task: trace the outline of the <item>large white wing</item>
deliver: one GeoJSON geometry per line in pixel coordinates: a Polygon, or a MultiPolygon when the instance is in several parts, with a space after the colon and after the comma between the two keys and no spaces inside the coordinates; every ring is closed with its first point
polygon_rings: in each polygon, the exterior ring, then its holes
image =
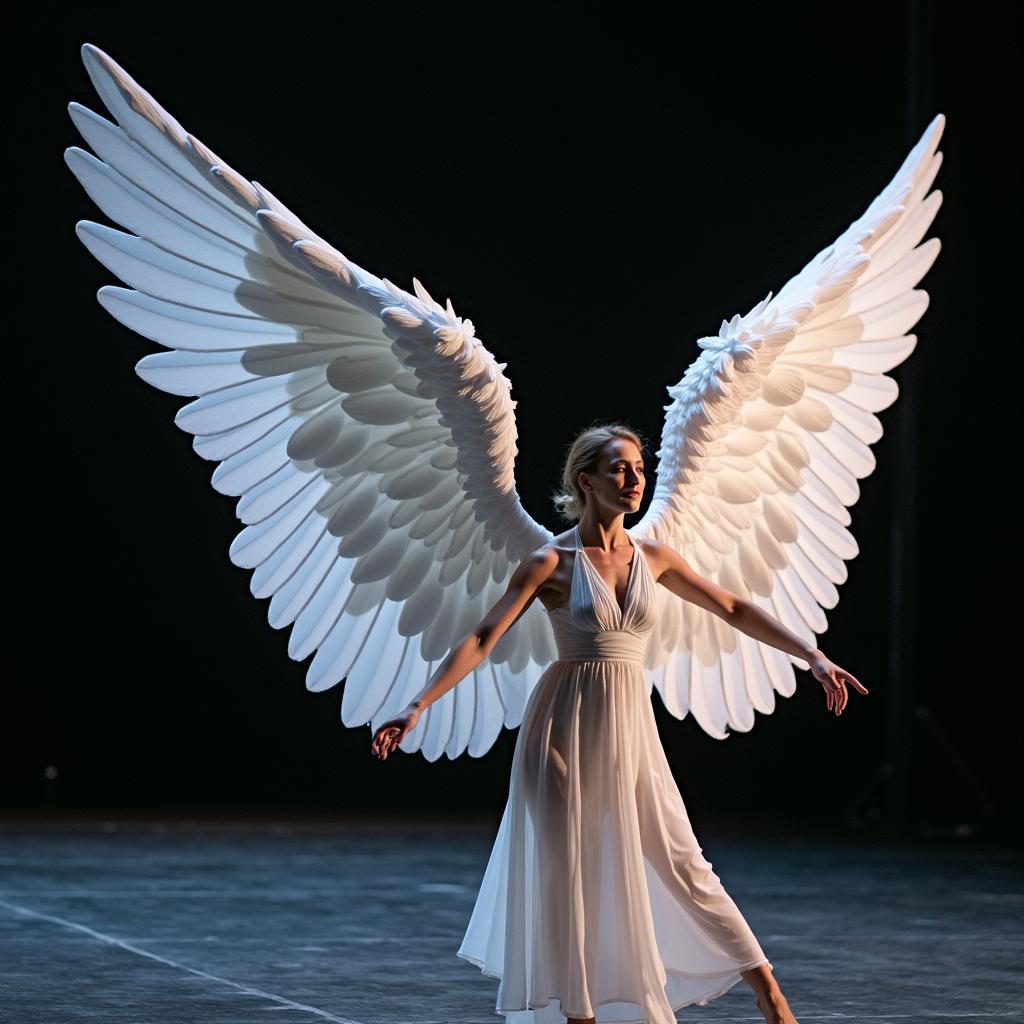
{"type": "MultiPolygon", "coordinates": [[[[437,304],[415,279],[415,296],[363,270],[321,239],[262,186],[243,177],[191,135],[103,51],[86,43],[82,61],[116,124],[73,102],[70,116],[97,156],[74,146],[65,151],[66,163],[98,206],[127,232],[82,220],[77,235],[92,254],[129,287],[102,287],[99,302],[121,323],[170,350],[142,357],[135,369],[141,378],[163,392],[194,397],[174,418],[202,458],[219,462],[211,483],[219,492],[239,497],[236,516],[246,525],[229,549],[233,564],[252,570],[251,593],[270,600],[269,620],[274,629],[292,625],[287,653],[297,661],[314,654],[305,679],[310,690],[323,690],[345,679],[341,718],[346,725],[379,725],[413,698],[450,648],[466,637],[502,593],[517,562],[553,535],[524,512],[515,485],[516,428],[509,380],[475,335],[472,322],[437,304]]],[[[516,727],[541,668],[555,657],[553,638],[539,603],[535,601],[480,668],[429,708],[401,747],[428,758],[484,755],[504,726],[516,727]]]]}
{"type": "MultiPolygon", "coordinates": [[[[718,336],[698,340],[703,351],[669,393],[653,501],[632,532],[673,545],[700,574],[755,602],[809,642],[828,628],[823,609],[835,607],[848,561],[858,554],[848,510],[859,498],[858,481],[876,468],[870,447],[884,432],[876,414],[897,399],[898,386],[886,372],[907,358],[917,343],[910,331],[928,307],[928,293],[914,289],[939,254],[939,239],[921,242],[941,204],[941,191],[928,192],[942,162],[937,147],[945,122],[937,115],[891,181],[835,243],[818,254],[772,298],[771,293],[745,316],[723,322],[718,336]]],[[[682,719],[689,710],[708,734],[719,739],[753,727],[755,710],[769,715],[775,708],[775,691],[789,697],[795,690],[794,665],[807,669],[807,663],[747,637],[714,615],[659,588],[660,620],[651,641],[646,669],[670,713],[682,719]]]]}

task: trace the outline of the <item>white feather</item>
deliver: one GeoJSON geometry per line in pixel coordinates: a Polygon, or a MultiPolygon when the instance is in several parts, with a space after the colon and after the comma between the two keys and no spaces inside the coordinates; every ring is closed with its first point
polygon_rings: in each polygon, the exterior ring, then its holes
{"type": "MultiPolygon", "coordinates": [[[[317,691],[345,681],[342,722],[376,728],[419,692],[439,661],[499,599],[516,564],[553,536],[524,511],[515,486],[516,426],[509,378],[448,299],[442,307],[416,277],[411,293],[362,269],[308,227],[266,187],[241,175],[180,125],[107,54],[87,43],[82,59],[114,122],[72,102],[70,117],[94,153],[70,147],[65,161],[96,204],[124,231],[83,220],[75,228],[84,246],[128,287],[101,288],[97,298],[115,319],[166,349],[139,359],[135,372],[153,387],[192,399],[174,417],[202,458],[218,463],[211,485],[237,499],[236,514],[244,526],[228,551],[233,564],[252,570],[251,593],[269,600],[269,624],[292,627],[287,650],[296,661],[312,656],[305,684],[317,691]]],[[[870,447],[883,435],[878,413],[894,403],[899,389],[887,373],[911,355],[929,295],[917,287],[940,253],[939,239],[923,241],[943,198],[931,188],[941,164],[939,114],[861,217],[780,288],[697,343],[701,353],[669,393],[655,491],[646,517],[630,532],[676,546],[697,571],[758,605],[809,641],[824,630],[856,547],[849,510],[876,463],[870,447]]],[[[710,736],[748,730],[796,687],[794,668],[805,663],[740,633],[703,609],[659,590],[660,617],[651,638],[646,673],[674,717],[692,714],[710,736]]],[[[401,746],[431,759],[486,754],[503,727],[516,728],[542,667],[556,655],[550,627],[536,601],[468,679],[431,705],[401,746]]]]}
{"type": "MultiPolygon", "coordinates": [[[[722,321],[718,337],[698,340],[702,352],[671,392],[659,454],[657,485],[648,512],[632,532],[639,537],[683,539],[677,549],[705,576],[754,602],[809,642],[828,628],[823,609],[835,607],[848,560],[858,553],[847,509],[859,500],[859,482],[876,468],[871,447],[883,434],[876,414],[894,402],[899,388],[886,373],[911,355],[918,339],[907,333],[927,310],[928,294],[915,288],[939,255],[939,239],[922,240],[941,204],[941,192],[928,193],[942,160],[937,148],[945,122],[938,114],[866,212],[777,292],[744,316],[722,321]],[[731,515],[729,532],[721,528],[725,513],[753,510],[745,522],[731,515]],[[764,445],[753,446],[750,434],[762,436],[764,445]]],[[[709,633],[706,612],[696,617],[679,601],[665,603],[648,652],[647,671],[670,713],[681,719],[690,709],[709,736],[727,738],[726,726],[744,732],[753,724],[753,711],[772,712],[774,691],[789,697],[795,690],[794,664],[806,665],[769,646],[743,639],[737,646],[717,622],[709,633]]]]}
{"type": "MultiPolygon", "coordinates": [[[[288,654],[298,661],[313,655],[306,686],[319,691],[347,678],[342,704],[343,723],[358,726],[394,713],[423,686],[435,662],[464,637],[500,597],[516,564],[552,536],[523,511],[515,486],[516,431],[510,381],[450,301],[442,308],[414,278],[414,295],[363,270],[313,232],[264,186],[243,177],[185,130],[109,56],[88,43],[81,50],[86,69],[115,121],[71,103],[71,118],[94,153],[71,147],[65,162],[95,202],[123,231],[83,220],[77,234],[91,253],[129,287],[102,287],[97,298],[113,317],[166,349],[138,360],[137,375],[162,391],[194,398],[175,417],[202,457],[219,462],[212,481],[218,491],[238,497],[235,513],[245,526],[230,547],[232,562],[253,571],[252,593],[271,600],[267,618],[275,628],[292,625],[288,654]]],[[[541,670],[554,654],[549,627],[536,612],[525,617],[490,664],[432,706],[414,740],[428,758],[484,755],[504,726],[515,727],[541,670]],[[519,693],[508,701],[498,691],[504,678],[515,678],[519,693]],[[513,675],[499,675],[507,660],[513,675]]]]}

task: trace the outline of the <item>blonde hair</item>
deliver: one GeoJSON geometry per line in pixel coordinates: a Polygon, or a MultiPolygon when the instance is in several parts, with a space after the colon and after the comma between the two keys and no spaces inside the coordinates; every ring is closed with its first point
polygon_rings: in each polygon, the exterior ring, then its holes
{"type": "Polygon", "coordinates": [[[630,440],[645,454],[645,445],[640,435],[630,427],[617,423],[605,424],[595,424],[583,429],[570,443],[563,466],[561,488],[552,495],[554,504],[564,519],[575,522],[581,518],[585,502],[585,494],[578,482],[579,473],[596,471],[605,447],[612,440],[618,438],[630,440]]]}

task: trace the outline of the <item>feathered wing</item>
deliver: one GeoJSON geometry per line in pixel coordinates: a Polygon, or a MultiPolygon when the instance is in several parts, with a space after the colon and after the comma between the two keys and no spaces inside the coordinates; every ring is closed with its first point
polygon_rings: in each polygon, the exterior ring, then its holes
{"type": "MultiPolygon", "coordinates": [[[[663,541],[677,549],[699,574],[756,603],[810,643],[828,628],[824,610],[838,604],[837,586],[847,578],[845,562],[858,554],[848,510],[859,498],[858,481],[876,468],[871,446],[884,432],[876,414],[897,399],[898,385],[885,373],[909,357],[917,342],[909,332],[928,307],[928,293],[915,288],[939,254],[939,239],[921,241],[941,205],[941,191],[928,192],[940,167],[939,143],[945,119],[936,115],[892,180],[836,242],[816,256],[772,298],[771,293],[745,316],[723,322],[718,336],[698,340],[703,351],[669,393],[654,495],[646,514],[631,532],[663,541]]],[[[776,691],[787,697],[795,691],[794,665],[807,669],[807,663],[744,635],[716,616],[659,588],[660,618],[649,651],[646,671],[670,712],[681,719],[690,711],[707,734],[721,739],[754,726],[754,711],[774,711],[776,691]]]]}
{"type": "MultiPolygon", "coordinates": [[[[215,490],[239,497],[236,514],[245,525],[229,549],[233,564],[252,570],[251,591],[268,599],[272,627],[292,626],[287,653],[296,661],[314,655],[305,680],[310,690],[324,690],[345,679],[342,722],[376,728],[416,695],[447,651],[466,636],[500,596],[517,562],[553,536],[524,511],[515,487],[516,425],[508,380],[467,321],[435,302],[416,280],[414,296],[358,267],[307,227],[266,189],[240,175],[184,129],[106,53],[86,43],[82,61],[116,124],[73,102],[71,118],[96,155],[71,146],[65,160],[93,200],[124,232],[86,220],[77,223],[78,236],[91,253],[129,287],[102,287],[99,302],[121,323],[170,350],[142,357],[136,373],[159,390],[193,398],[174,418],[202,458],[220,463],[211,477],[215,490]]],[[[551,629],[536,601],[478,670],[432,705],[401,746],[428,758],[484,755],[504,726],[517,726],[540,669],[555,656],[551,629]]]]}

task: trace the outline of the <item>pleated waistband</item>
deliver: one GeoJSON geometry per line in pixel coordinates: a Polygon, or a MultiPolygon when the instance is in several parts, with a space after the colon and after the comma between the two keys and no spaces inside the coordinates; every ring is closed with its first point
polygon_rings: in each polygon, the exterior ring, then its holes
{"type": "Polygon", "coordinates": [[[631,631],[603,630],[595,633],[578,633],[556,637],[556,645],[559,661],[629,661],[643,664],[648,644],[648,636],[639,636],[631,631]]]}

